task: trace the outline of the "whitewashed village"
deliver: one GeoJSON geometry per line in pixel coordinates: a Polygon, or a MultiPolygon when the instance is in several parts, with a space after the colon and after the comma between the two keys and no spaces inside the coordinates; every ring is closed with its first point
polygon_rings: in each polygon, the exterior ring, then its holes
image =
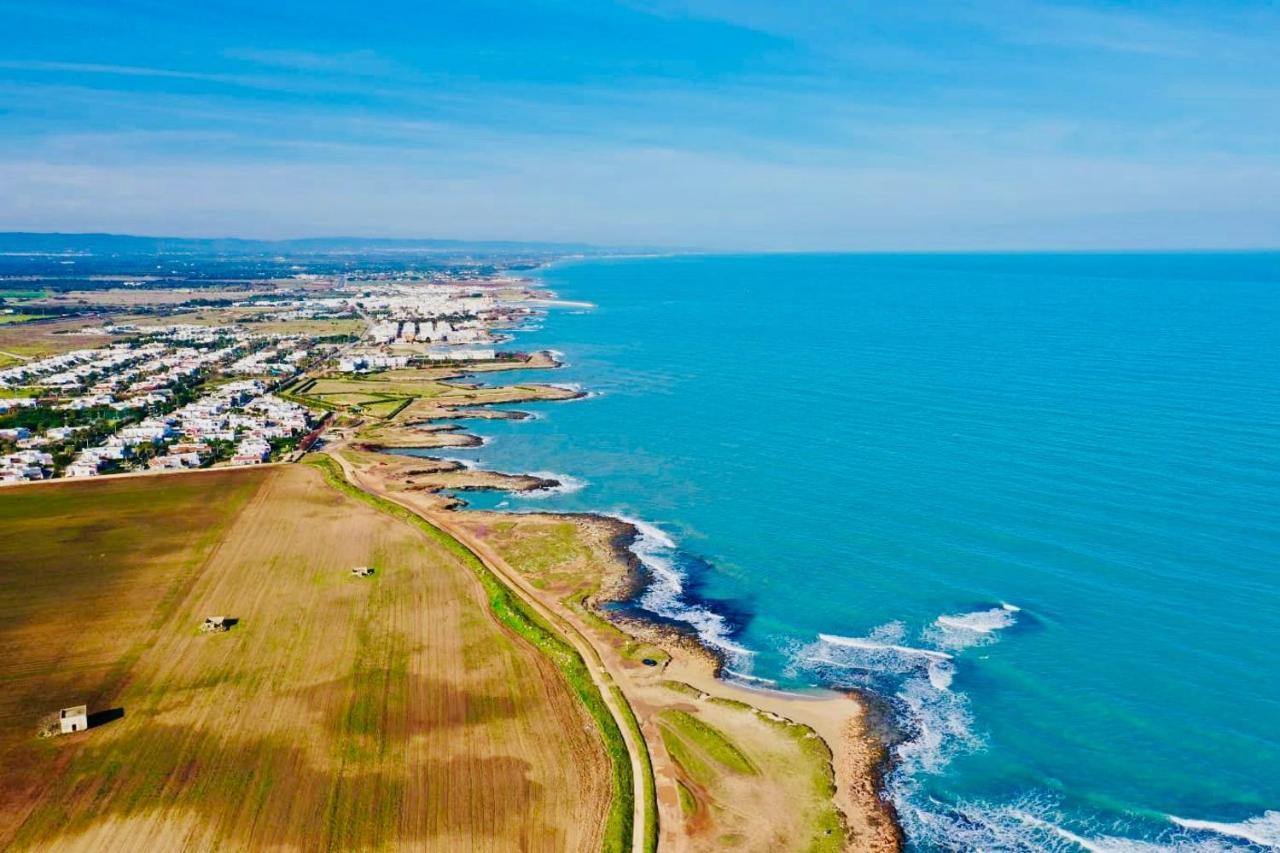
{"type": "Polygon", "coordinates": [[[105,324],[78,330],[87,339],[110,337],[114,343],[30,360],[0,370],[0,484],[123,473],[255,464],[288,458],[319,424],[325,413],[290,399],[282,390],[303,373],[362,374],[428,363],[481,362],[509,357],[495,348],[510,337],[501,333],[537,313],[518,296],[491,286],[481,290],[472,283],[348,282],[343,276],[333,289],[310,296],[282,299],[269,295],[230,304],[226,324],[105,324]],[[340,340],[304,334],[272,334],[253,331],[263,321],[281,324],[335,317],[359,319],[364,333],[340,340]],[[255,322],[239,322],[248,310],[255,322]]]}

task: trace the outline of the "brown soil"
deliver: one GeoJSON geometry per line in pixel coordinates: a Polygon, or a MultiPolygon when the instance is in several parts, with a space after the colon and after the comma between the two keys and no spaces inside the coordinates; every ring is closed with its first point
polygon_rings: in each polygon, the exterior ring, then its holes
{"type": "MultiPolygon", "coordinates": [[[[610,798],[609,768],[595,728],[548,659],[496,623],[472,572],[420,531],[329,489],[310,466],[287,466],[174,479],[190,492],[162,497],[154,477],[44,490],[62,500],[53,540],[38,549],[0,547],[0,666],[4,786],[0,790],[0,847],[19,849],[286,849],[402,847],[413,849],[544,850],[597,849],[610,798]],[[84,733],[39,741],[34,736],[35,720],[45,711],[78,701],[124,709],[124,716],[84,733]],[[227,634],[200,634],[195,626],[209,614],[225,614],[240,620],[227,634]],[[70,542],[95,543],[85,555],[66,560],[70,542]],[[375,565],[373,578],[352,578],[349,568],[375,565]],[[41,596],[19,594],[34,580],[48,587],[41,596]]],[[[36,534],[23,490],[6,490],[0,500],[6,542],[36,534]]]]}

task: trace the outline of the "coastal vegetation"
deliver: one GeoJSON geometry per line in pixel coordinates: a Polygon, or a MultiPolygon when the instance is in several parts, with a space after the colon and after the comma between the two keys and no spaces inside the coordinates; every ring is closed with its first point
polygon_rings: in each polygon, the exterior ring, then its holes
{"type": "Polygon", "coordinates": [[[683,754],[690,755],[695,752],[700,753],[697,763],[702,764],[704,758],[731,772],[752,775],[760,772],[733,742],[713,726],[686,711],[675,709],[668,709],[658,714],[665,741],[678,743],[683,754]]]}

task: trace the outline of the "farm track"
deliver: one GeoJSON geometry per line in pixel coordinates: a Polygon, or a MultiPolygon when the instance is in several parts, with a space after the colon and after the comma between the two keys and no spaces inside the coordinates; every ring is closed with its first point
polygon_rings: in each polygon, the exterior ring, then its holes
{"type": "Polygon", "coordinates": [[[569,642],[585,663],[593,681],[622,735],[628,751],[633,793],[631,850],[635,853],[648,853],[655,848],[656,830],[656,812],[650,808],[650,798],[653,787],[652,769],[639,756],[648,756],[648,750],[625,698],[594,647],[579,630],[542,603],[526,578],[509,565],[499,554],[444,512],[431,512],[370,485],[336,449],[328,456],[335,461],[350,484],[380,498],[396,504],[442,530],[469,550],[540,616],[559,631],[563,639],[569,642]]]}

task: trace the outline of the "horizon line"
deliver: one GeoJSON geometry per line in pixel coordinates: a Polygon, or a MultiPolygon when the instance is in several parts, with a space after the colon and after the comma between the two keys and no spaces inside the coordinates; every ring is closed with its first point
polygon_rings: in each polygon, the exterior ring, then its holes
{"type": "MultiPolygon", "coordinates": [[[[1261,246],[1206,247],[1200,246],[1166,247],[1139,246],[1123,247],[1055,247],[1051,245],[1028,247],[916,248],[835,248],[757,249],[720,247],[620,246],[583,241],[496,237],[480,238],[413,236],[356,236],[348,234],[277,237],[163,235],[101,231],[48,231],[0,230],[0,238],[31,237],[96,238],[168,241],[231,242],[278,244],[313,241],[352,242],[376,242],[456,244],[458,248],[488,244],[509,244],[514,247],[560,248],[566,252],[587,250],[614,255],[969,255],[996,254],[1183,254],[1280,253],[1280,245],[1261,246]]],[[[55,255],[69,252],[33,251],[32,255],[55,255]]],[[[0,252],[0,256],[27,254],[20,252],[0,252]]]]}

